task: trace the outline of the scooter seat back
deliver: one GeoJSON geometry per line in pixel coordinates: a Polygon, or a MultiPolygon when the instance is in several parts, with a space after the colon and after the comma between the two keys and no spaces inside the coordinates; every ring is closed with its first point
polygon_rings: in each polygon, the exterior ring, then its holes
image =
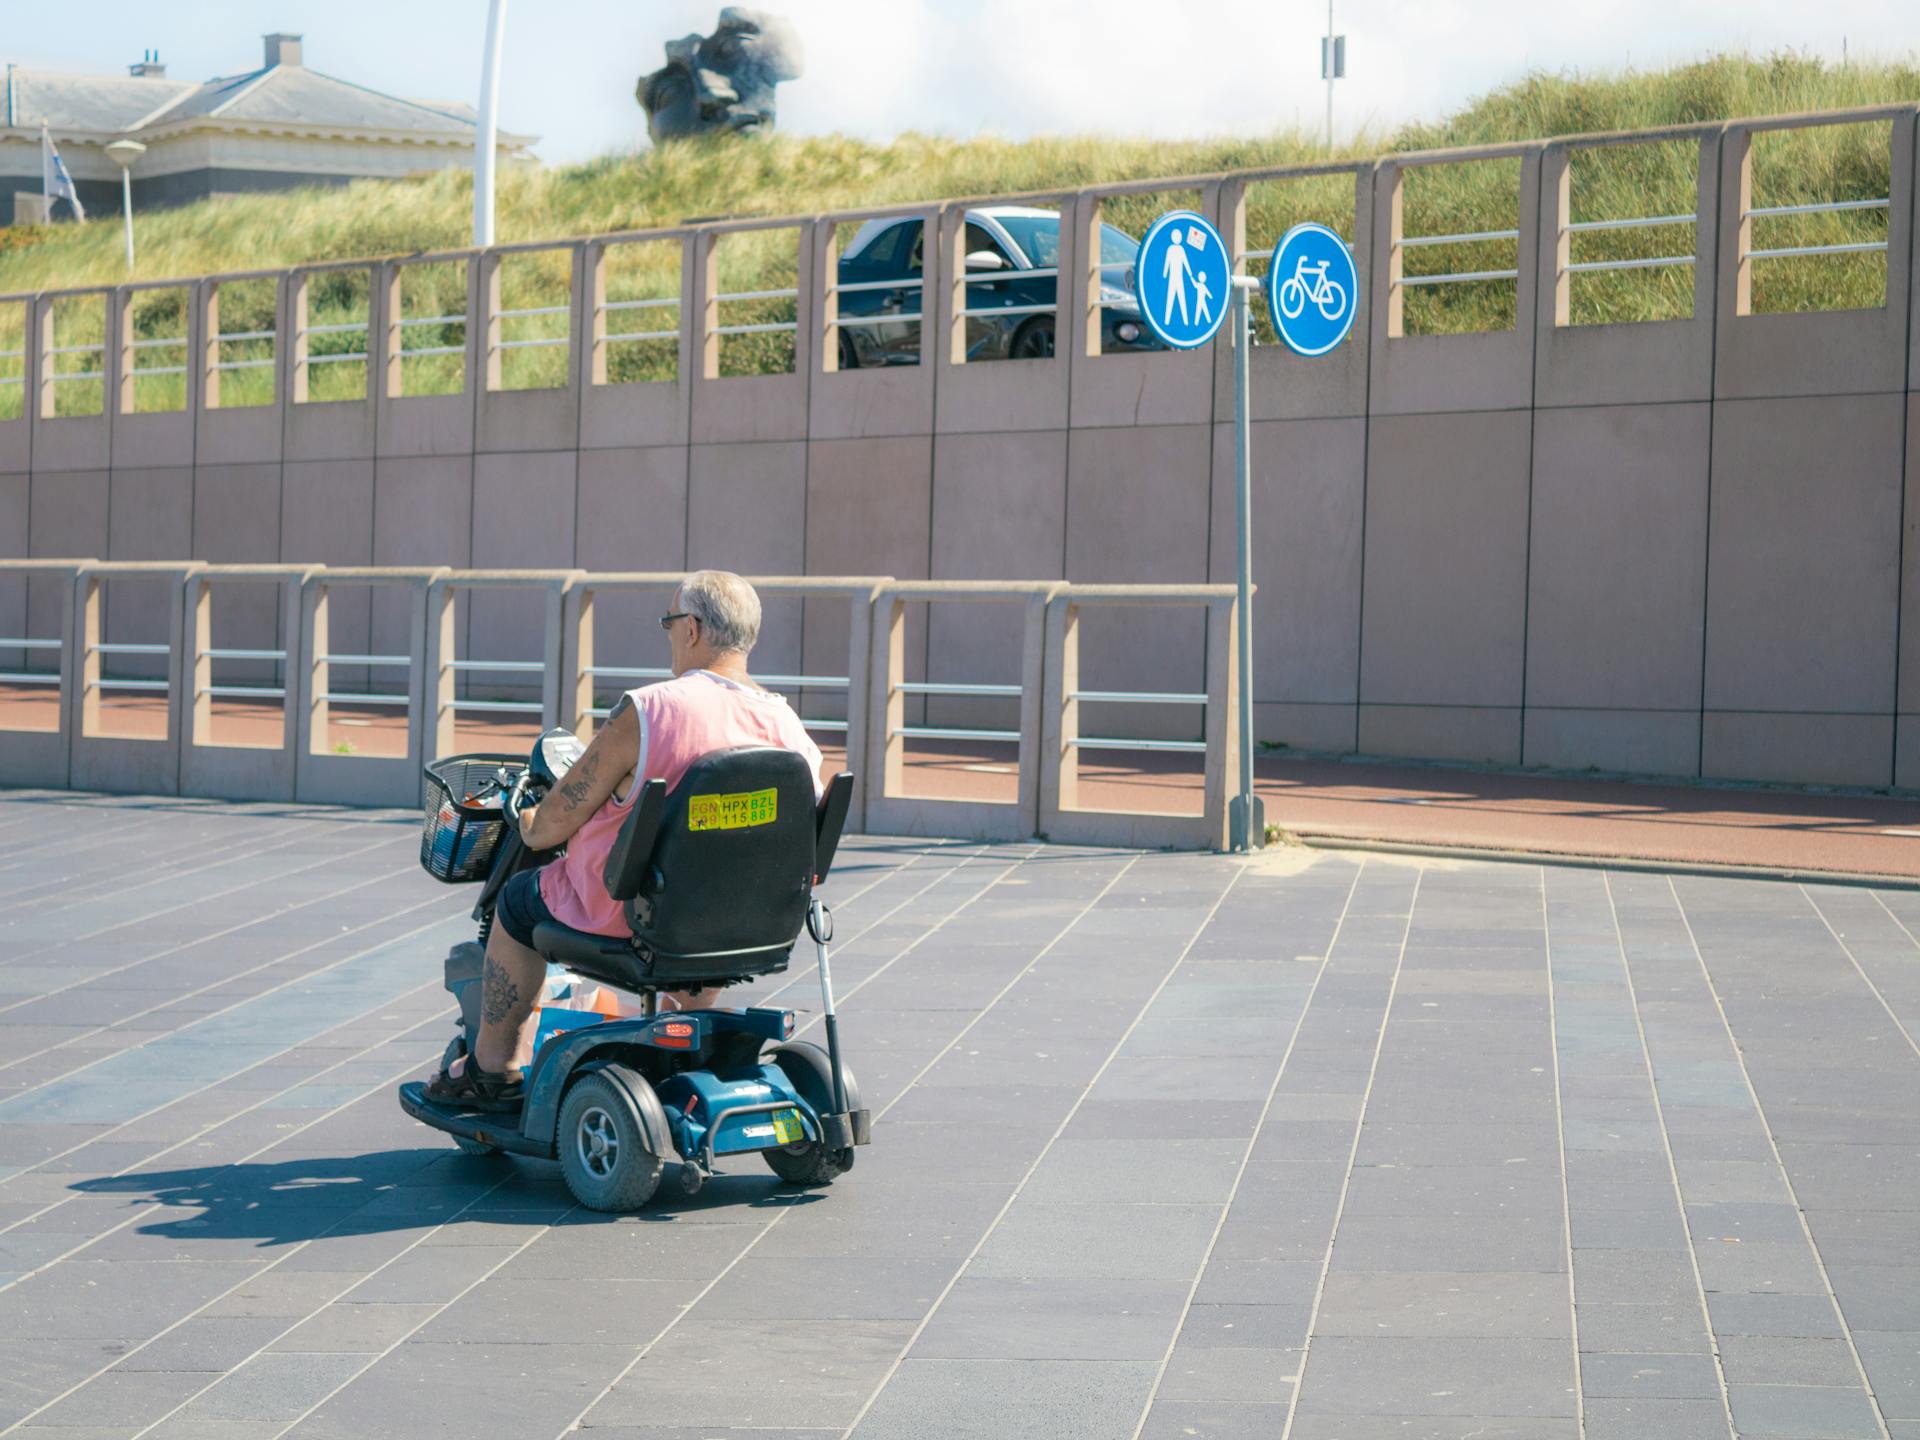
{"type": "Polygon", "coordinates": [[[659,827],[639,893],[627,900],[627,916],[638,948],[650,956],[655,977],[677,981],[741,979],[782,969],[805,921],[815,873],[817,817],[814,778],[804,757],[789,748],[735,747],[702,757],[663,801],[659,827]]]}

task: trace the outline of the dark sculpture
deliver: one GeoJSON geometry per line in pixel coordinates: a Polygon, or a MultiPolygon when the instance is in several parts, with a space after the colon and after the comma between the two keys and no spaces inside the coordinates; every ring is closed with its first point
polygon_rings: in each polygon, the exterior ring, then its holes
{"type": "Polygon", "coordinates": [[[803,51],[797,33],[784,17],[745,7],[724,6],[712,36],[693,35],[665,43],[666,65],[641,79],[635,95],[648,112],[650,135],[655,143],[719,131],[755,133],[771,130],[775,120],[775,86],[798,77],[803,70],[803,51]]]}

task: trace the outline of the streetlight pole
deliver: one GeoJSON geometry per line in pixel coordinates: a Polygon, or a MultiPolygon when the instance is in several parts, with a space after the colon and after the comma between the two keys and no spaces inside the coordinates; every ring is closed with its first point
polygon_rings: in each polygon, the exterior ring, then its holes
{"type": "Polygon", "coordinates": [[[499,80],[506,0],[490,0],[482,70],[479,122],[477,127],[474,184],[473,242],[478,249],[494,244],[495,169],[499,80]]]}
{"type": "Polygon", "coordinates": [[[105,147],[106,153],[122,168],[123,188],[123,216],[127,270],[129,278],[133,276],[135,265],[134,239],[131,212],[130,167],[148,148],[139,142],[123,138],[110,143],[105,147]]]}
{"type": "Polygon", "coordinates": [[[1255,793],[1252,661],[1252,593],[1250,388],[1251,298],[1261,293],[1262,283],[1257,277],[1234,275],[1231,282],[1233,295],[1231,319],[1235,374],[1235,401],[1238,627],[1236,639],[1238,759],[1238,791],[1229,802],[1229,845],[1233,851],[1248,852],[1265,847],[1264,801],[1255,793]]]}

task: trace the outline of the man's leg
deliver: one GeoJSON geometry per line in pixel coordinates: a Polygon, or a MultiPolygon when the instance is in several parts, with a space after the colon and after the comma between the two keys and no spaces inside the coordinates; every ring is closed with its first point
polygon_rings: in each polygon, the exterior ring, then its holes
{"type": "Polygon", "coordinates": [[[529,1023],[546,978],[546,961],[535,951],[513,939],[497,922],[489,935],[482,980],[482,1020],[475,1047],[475,1059],[482,1070],[497,1073],[523,1067],[530,1058],[534,1027],[529,1023]]]}

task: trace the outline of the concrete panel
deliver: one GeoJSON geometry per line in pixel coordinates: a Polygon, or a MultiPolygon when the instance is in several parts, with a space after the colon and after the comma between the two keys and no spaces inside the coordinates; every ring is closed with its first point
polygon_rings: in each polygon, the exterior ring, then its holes
{"type": "Polygon", "coordinates": [[[1801,783],[1884,787],[1893,781],[1894,716],[1890,715],[1803,713],[1727,712],[1708,710],[1702,718],[1701,773],[1705,776],[1801,783]]]}
{"type": "MultiPolygon", "coordinates": [[[[375,467],[374,488],[373,564],[382,565],[471,567],[472,461],[468,456],[377,460],[375,467]]],[[[408,596],[396,587],[384,587],[373,594],[369,644],[373,653],[404,654],[409,645],[408,596]]]]}
{"type": "MultiPolygon", "coordinates": [[[[1519,706],[1522,696],[1530,415],[1522,413],[1375,418],[1369,440],[1361,651],[1362,749],[1368,749],[1368,706],[1519,706]]],[[[1410,718],[1377,720],[1397,736],[1417,734],[1410,718]]],[[[1517,710],[1510,728],[1514,755],[1518,753],[1517,710]]],[[[1419,754],[1404,741],[1395,741],[1396,753],[1419,754]]],[[[1503,715],[1496,726],[1503,743],[1509,727],[1503,715]]]]}
{"type": "Polygon", "coordinates": [[[27,558],[29,551],[29,525],[31,478],[27,473],[0,474],[0,558],[27,558]]]}
{"type": "MultiPolygon", "coordinates": [[[[1348,753],[1355,749],[1357,741],[1358,707],[1356,703],[1337,704],[1260,702],[1254,705],[1254,735],[1256,743],[1301,751],[1348,753]]],[[[1260,681],[1260,670],[1256,663],[1255,680],[1260,681]]]]}
{"type": "MultiPolygon", "coordinates": [[[[858,218],[841,215],[815,222],[811,289],[822,298],[818,343],[804,357],[813,370],[809,391],[809,435],[814,440],[926,434],[933,429],[938,326],[927,322],[942,281],[941,248],[923,244],[923,281],[919,298],[921,354],[917,365],[875,366],[845,370],[838,369],[839,331],[828,322],[838,313],[837,295],[830,293],[838,278],[837,228],[858,218]]],[[[925,234],[938,234],[938,213],[931,209],[917,214],[925,234]]],[[[913,212],[890,212],[886,218],[916,218],[913,212]]],[[[903,302],[893,313],[912,313],[903,302]]],[[[911,299],[911,291],[900,292],[901,302],[911,299]]],[[[897,335],[902,326],[882,333],[897,335]]]]}
{"type": "MultiPolygon", "coordinates": [[[[1570,164],[1594,150],[1561,143],[1548,144],[1543,157],[1536,252],[1537,266],[1535,404],[1549,406],[1646,403],[1709,399],[1713,391],[1714,306],[1717,255],[1719,134],[1701,135],[1696,192],[1693,309],[1690,319],[1627,324],[1573,325],[1566,322],[1574,275],[1561,273],[1572,252],[1561,221],[1569,215],[1570,164]]],[[[1670,237],[1685,234],[1679,227],[1650,232],[1670,237]]],[[[1660,252],[1673,255],[1677,245],[1660,252]]]]}
{"type": "MultiPolygon", "coordinates": [[[[1719,261],[1716,338],[1715,395],[1722,398],[1869,393],[1900,390],[1906,386],[1915,161],[1913,109],[1904,107],[1891,118],[1891,173],[1885,306],[1877,309],[1796,314],[1749,314],[1747,298],[1752,264],[1740,258],[1751,243],[1752,224],[1740,218],[1753,201],[1749,141],[1763,126],[1731,125],[1725,132],[1721,157],[1719,261]]],[[[1762,238],[1762,246],[1796,242],[1762,238]]],[[[1761,195],[1759,204],[1778,204],[1778,199],[1761,195]]],[[[1875,118],[1856,111],[1849,121],[1875,118]]]]}
{"type": "MultiPolygon", "coordinates": [[[[573,566],[576,452],[559,452],[477,455],[474,465],[472,565],[479,569],[569,569],[573,566]]],[[[471,592],[467,597],[467,624],[461,652],[470,659],[540,659],[544,642],[544,596],[538,591],[490,589],[471,592]]],[[[472,682],[489,690],[524,692],[532,677],[481,674],[472,682]]],[[[537,689],[521,698],[539,698],[537,689]]]]}
{"type": "Polygon", "coordinates": [[[1722,402],[1715,406],[1708,578],[1705,707],[1710,710],[1805,711],[1889,714],[1894,710],[1904,398],[1893,395],[1722,402]]]}
{"type": "Polygon", "coordinates": [[[1906,443],[1904,481],[1901,612],[1906,621],[1900,628],[1898,707],[1901,712],[1920,712],[1920,623],[1913,623],[1911,617],[1920,616],[1920,393],[1906,396],[1906,443]]]}
{"type": "MultiPolygon", "coordinates": [[[[941,435],[935,438],[931,526],[931,578],[942,580],[1061,579],[1065,560],[1068,432],[1054,431],[941,435]]],[[[995,626],[981,624],[982,616],[999,612],[958,605],[930,607],[925,674],[948,680],[1009,684],[1019,679],[1019,652],[995,626]]],[[[941,708],[942,718],[956,719],[965,713],[979,724],[1005,724],[1004,705],[964,705],[948,700],[941,708]]],[[[912,668],[916,655],[908,649],[909,677],[924,678],[912,668]]],[[[914,608],[908,610],[911,641],[914,608]]]]}
{"type": "Polygon", "coordinates": [[[191,557],[194,514],[194,472],[189,466],[149,469],[116,469],[111,476],[107,558],[115,561],[182,560],[191,557]]]}
{"type": "MultiPolygon", "coordinates": [[[[1362,417],[1366,414],[1371,333],[1372,287],[1363,280],[1369,275],[1372,244],[1373,177],[1371,164],[1355,171],[1354,235],[1346,237],[1353,246],[1357,272],[1362,278],[1355,319],[1349,335],[1336,350],[1322,357],[1302,358],[1282,344],[1256,346],[1249,356],[1250,415],[1254,421],[1330,417],[1362,417]]],[[[1243,201],[1246,187],[1260,177],[1227,180],[1222,193],[1223,232],[1237,255],[1248,251],[1243,201]]],[[[1230,344],[1218,342],[1209,347],[1214,356],[1216,419],[1231,419],[1234,403],[1234,351],[1230,344]]],[[[1247,257],[1242,273],[1264,277],[1272,253],[1270,248],[1247,257]]],[[[1252,306],[1265,307],[1265,292],[1249,296],[1252,306]]]]}
{"type": "Polygon", "coordinates": [[[656,571],[681,569],[686,564],[687,450],[680,446],[583,450],[578,457],[578,508],[574,565],[596,571],[656,571]]]}
{"type": "MultiPolygon", "coordinates": [[[[1190,425],[1075,431],[1069,441],[1066,577],[1076,583],[1202,583],[1208,578],[1209,500],[1212,426],[1190,425]]],[[[1082,680],[1088,689],[1197,693],[1205,689],[1206,615],[1194,609],[1090,607],[1079,618],[1079,651],[1082,680]]],[[[1111,704],[1098,706],[1083,723],[1087,734],[1149,738],[1198,739],[1204,714],[1200,707],[1180,705],[1127,706],[1111,704]]]]}
{"type": "Polygon", "coordinates": [[[1896,745],[1894,761],[1894,785],[1904,789],[1920,789],[1920,715],[1903,713],[1896,717],[1896,745]]]}
{"type": "Polygon", "coordinates": [[[1660,775],[1691,776],[1699,774],[1700,716],[1697,710],[1660,711],[1617,709],[1570,709],[1529,706],[1524,713],[1524,764],[1574,770],[1595,769],[1660,775]]]}
{"type": "MultiPolygon", "coordinates": [[[[192,557],[213,563],[250,564],[270,563],[279,560],[281,524],[281,466],[276,464],[198,467],[194,473],[192,557]]],[[[330,505],[346,497],[329,496],[330,505]]]]}
{"type": "MultiPolygon", "coordinates": [[[[964,321],[955,319],[966,303],[956,279],[964,274],[962,246],[966,204],[943,206],[939,226],[943,273],[950,278],[927,308],[935,315],[936,333],[930,351],[936,367],[936,430],[946,433],[1063,430],[1068,423],[1071,346],[1059,339],[1052,358],[965,363],[964,321]]],[[[1059,273],[1068,276],[1077,264],[1082,242],[1076,216],[1083,202],[1076,197],[1027,199],[1023,203],[1058,209],[1061,213],[1059,273]]],[[[1057,336],[1068,336],[1071,326],[1056,316],[1057,336]]]]}
{"type": "MultiPolygon", "coordinates": [[[[28,554],[40,558],[104,559],[108,552],[108,506],[109,474],[105,470],[73,472],[38,470],[31,476],[28,554]]],[[[63,611],[70,605],[70,595],[57,586],[34,585],[29,608],[30,633],[38,637],[59,634],[63,611]]]]}
{"type": "MultiPolygon", "coordinates": [[[[902,580],[928,578],[933,458],[930,436],[813,442],[809,456],[805,571],[811,575],[889,575],[902,580]]],[[[804,673],[835,675],[845,673],[851,622],[850,604],[837,598],[806,601],[802,657],[804,673]]],[[[926,644],[925,607],[908,608],[906,644],[909,673],[923,673],[926,644]]],[[[806,714],[844,718],[845,696],[843,692],[807,693],[806,714]]]]}
{"type": "MultiPolygon", "coordinates": [[[[279,559],[286,562],[308,562],[339,566],[364,566],[373,563],[373,460],[339,459],[286,463],[282,468],[282,503],[279,559]]],[[[329,644],[336,653],[370,653],[370,596],[366,590],[345,586],[329,599],[329,644]]],[[[346,692],[367,685],[369,678],[365,669],[336,669],[336,688],[346,692]]]]}
{"type": "Polygon", "coordinates": [[[1707,404],[1541,410],[1535,413],[1526,689],[1527,705],[1698,711],[1706,584],[1707,506],[1711,412],[1707,404]]]}
{"type": "MultiPolygon", "coordinates": [[[[1256,701],[1345,705],[1344,744],[1352,743],[1353,705],[1357,698],[1366,430],[1362,419],[1267,421],[1251,426],[1253,555],[1253,682],[1256,701]]],[[[1238,579],[1234,427],[1221,424],[1214,431],[1210,580],[1226,583],[1238,579]]],[[[1304,743],[1259,731],[1259,739],[1304,743]]]]}
{"type": "Polygon", "coordinates": [[[1459,161],[1517,156],[1520,160],[1518,268],[1515,328],[1506,331],[1449,335],[1391,335],[1397,310],[1393,300],[1400,253],[1396,245],[1401,213],[1400,187],[1409,165],[1398,159],[1383,160],[1375,172],[1371,264],[1365,285],[1377,294],[1370,314],[1370,411],[1374,416],[1449,411],[1475,411],[1521,408],[1531,404],[1539,243],[1540,150],[1527,145],[1459,156],[1459,161]]]}
{"type": "Polygon", "coordinates": [[[1365,754],[1517,765],[1521,752],[1521,711],[1516,707],[1389,705],[1362,703],[1359,707],[1358,750],[1365,754]]]}
{"type": "Polygon", "coordinates": [[[31,468],[31,420],[24,411],[19,417],[0,421],[0,468],[10,472],[26,473],[31,468]]]}
{"type": "Polygon", "coordinates": [[[799,574],[804,569],[806,542],[807,447],[802,443],[695,445],[690,449],[687,568],[725,568],[744,574],[799,574]]]}

